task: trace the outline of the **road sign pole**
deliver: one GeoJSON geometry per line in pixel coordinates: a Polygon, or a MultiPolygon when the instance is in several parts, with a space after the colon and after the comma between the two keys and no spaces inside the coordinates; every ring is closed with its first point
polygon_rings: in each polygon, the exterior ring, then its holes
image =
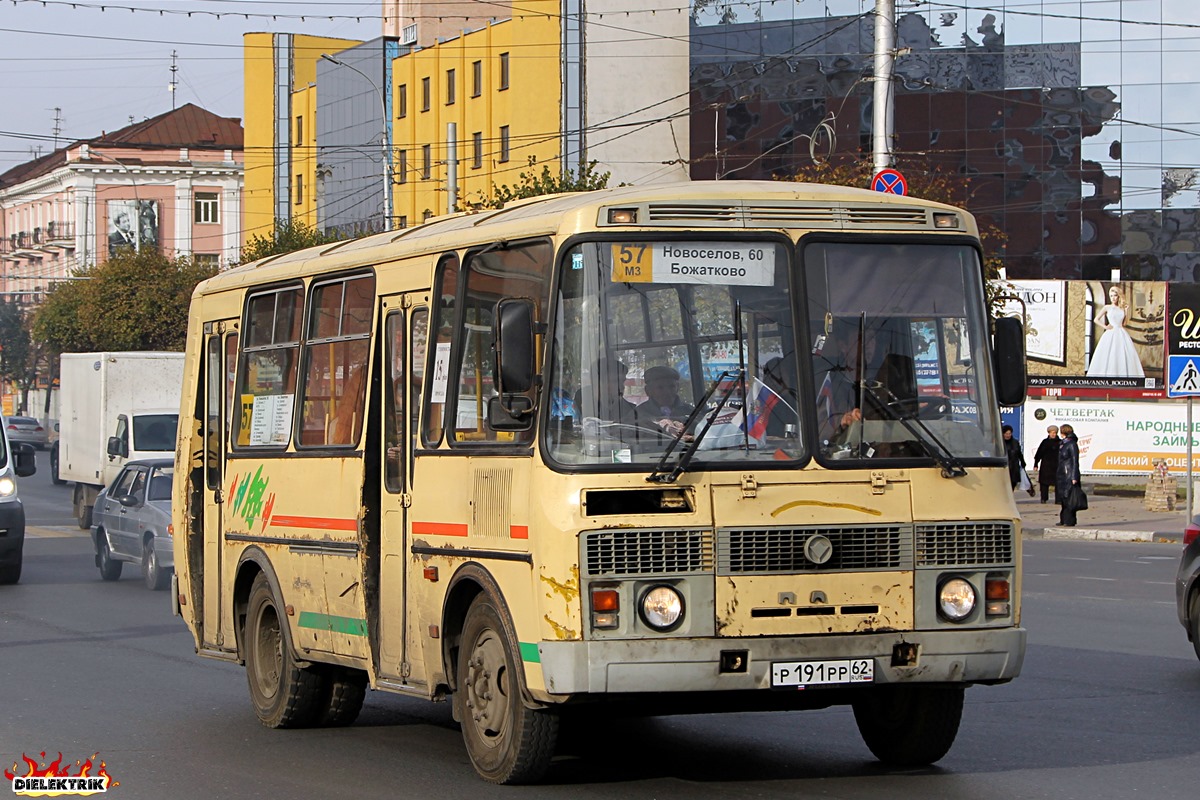
{"type": "Polygon", "coordinates": [[[1189,396],[1187,402],[1187,463],[1186,478],[1187,482],[1186,493],[1186,525],[1191,523],[1193,512],[1193,477],[1192,456],[1193,450],[1192,446],[1193,428],[1193,397],[1189,396]]]}

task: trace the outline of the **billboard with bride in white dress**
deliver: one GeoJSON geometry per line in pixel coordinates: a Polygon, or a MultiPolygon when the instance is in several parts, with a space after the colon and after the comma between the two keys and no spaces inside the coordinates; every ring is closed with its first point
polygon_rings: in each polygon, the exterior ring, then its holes
{"type": "Polygon", "coordinates": [[[1154,281],[1011,281],[1006,282],[1006,294],[1013,298],[1005,301],[1002,313],[1024,319],[1027,337],[1027,367],[1031,397],[1076,397],[1106,399],[1165,398],[1164,362],[1167,283],[1154,281]]]}

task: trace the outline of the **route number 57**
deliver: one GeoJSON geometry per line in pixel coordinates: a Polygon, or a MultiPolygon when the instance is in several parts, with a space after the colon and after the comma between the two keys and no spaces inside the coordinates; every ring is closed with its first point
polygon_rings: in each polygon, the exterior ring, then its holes
{"type": "Polygon", "coordinates": [[[613,282],[653,282],[652,274],[653,252],[650,244],[644,243],[614,243],[612,246],[613,282]]]}

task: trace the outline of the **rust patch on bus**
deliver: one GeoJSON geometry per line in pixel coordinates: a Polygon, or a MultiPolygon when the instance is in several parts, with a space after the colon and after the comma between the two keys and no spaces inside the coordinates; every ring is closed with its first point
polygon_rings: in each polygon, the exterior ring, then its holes
{"type": "Polygon", "coordinates": [[[572,577],[562,583],[554,578],[543,575],[539,578],[552,590],[546,594],[547,598],[552,598],[554,592],[560,595],[569,603],[575,601],[579,596],[578,566],[571,567],[572,577]]]}
{"type": "Polygon", "coordinates": [[[573,630],[557,623],[547,614],[544,619],[550,626],[559,640],[573,640],[578,638],[578,634],[573,630]]]}

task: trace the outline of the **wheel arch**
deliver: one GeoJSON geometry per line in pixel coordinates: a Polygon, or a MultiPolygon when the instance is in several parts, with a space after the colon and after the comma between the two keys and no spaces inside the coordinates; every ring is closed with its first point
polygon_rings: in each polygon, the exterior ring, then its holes
{"type": "Polygon", "coordinates": [[[481,594],[487,595],[495,606],[504,628],[504,634],[512,650],[515,664],[521,667],[516,671],[524,704],[529,707],[543,707],[530,695],[518,639],[510,610],[496,580],[489,570],[478,562],[466,562],[455,573],[449,583],[445,597],[442,614],[442,662],[444,683],[437,687],[439,692],[452,692],[457,689],[457,664],[466,615],[471,603],[481,594]]]}
{"type": "MultiPolygon", "coordinates": [[[[232,611],[234,618],[234,630],[238,662],[244,664],[245,659],[244,626],[251,589],[258,575],[264,575],[276,599],[282,603],[283,597],[279,580],[268,555],[259,547],[251,545],[244,550],[238,560],[232,593],[232,611]]],[[[304,663],[308,660],[298,656],[292,642],[290,623],[281,626],[288,647],[296,663],[304,663]]],[[[286,617],[286,609],[280,609],[281,617],[286,617]]]]}

